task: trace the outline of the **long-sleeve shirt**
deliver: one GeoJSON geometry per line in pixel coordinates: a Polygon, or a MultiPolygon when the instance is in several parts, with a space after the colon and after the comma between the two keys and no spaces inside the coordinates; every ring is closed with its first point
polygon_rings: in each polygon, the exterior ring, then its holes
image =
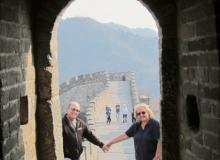
{"type": "Polygon", "coordinates": [[[80,156],[83,150],[82,146],[82,142],[84,137],[89,141],[98,146],[99,146],[101,149],[104,144],[90,131],[85,123],[81,119],[77,118],[76,121],[76,125],[74,128],[71,124],[71,123],[67,117],[67,115],[65,115],[62,120],[63,130],[63,144],[64,156],[73,159],[78,159],[80,156]]]}

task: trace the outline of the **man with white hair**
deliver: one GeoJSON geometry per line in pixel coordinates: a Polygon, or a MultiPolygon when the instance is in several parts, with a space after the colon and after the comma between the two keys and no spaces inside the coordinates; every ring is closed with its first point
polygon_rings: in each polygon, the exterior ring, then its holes
{"type": "Polygon", "coordinates": [[[73,160],[79,160],[81,154],[83,150],[82,143],[84,137],[91,142],[96,145],[103,149],[103,151],[105,151],[103,148],[103,143],[90,131],[85,123],[80,119],[78,117],[80,110],[80,106],[78,102],[72,101],[69,105],[67,112],[64,116],[62,120],[63,130],[63,143],[64,157],[73,160]]]}

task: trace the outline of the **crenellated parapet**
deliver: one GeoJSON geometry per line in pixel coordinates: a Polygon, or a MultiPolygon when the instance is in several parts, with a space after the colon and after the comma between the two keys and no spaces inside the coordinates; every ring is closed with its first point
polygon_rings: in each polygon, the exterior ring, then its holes
{"type": "Polygon", "coordinates": [[[60,94],[61,94],[69,90],[69,89],[74,87],[77,86],[89,84],[101,82],[104,84],[106,84],[108,80],[107,73],[105,71],[101,71],[99,72],[95,72],[95,73],[79,75],[72,78],[68,81],[65,82],[60,85],[60,94]]]}
{"type": "Polygon", "coordinates": [[[76,76],[60,85],[60,97],[61,101],[62,111],[64,113],[70,101],[78,101],[81,105],[82,111],[86,113],[86,109],[89,105],[89,102],[98,98],[101,92],[102,93],[108,86],[108,82],[115,81],[129,81],[130,83],[131,94],[133,106],[139,102],[137,89],[136,87],[135,76],[133,72],[124,72],[110,73],[105,71],[101,71],[99,72],[98,72],[76,76]]]}
{"type": "Polygon", "coordinates": [[[133,77],[133,72],[119,72],[115,73],[107,73],[110,81],[131,81],[133,77]]]}

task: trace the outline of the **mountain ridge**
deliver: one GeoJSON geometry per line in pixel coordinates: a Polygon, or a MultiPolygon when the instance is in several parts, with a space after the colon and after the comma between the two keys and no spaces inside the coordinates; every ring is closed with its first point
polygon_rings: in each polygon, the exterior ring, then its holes
{"type": "MultiPolygon", "coordinates": [[[[104,70],[112,72],[121,71],[131,71],[135,72],[137,81],[138,88],[145,90],[150,94],[159,95],[159,58],[158,54],[159,50],[157,33],[153,31],[147,36],[149,34],[143,35],[137,35],[141,33],[136,31],[142,31],[144,30],[132,29],[124,26],[111,23],[100,23],[90,18],[78,18],[69,18],[62,21],[61,22],[58,29],[58,53],[60,65],[60,77],[61,83],[69,79],[74,76],[84,73],[96,72],[97,71],[104,70]]],[[[150,29],[146,31],[151,31],[150,29]]]]}

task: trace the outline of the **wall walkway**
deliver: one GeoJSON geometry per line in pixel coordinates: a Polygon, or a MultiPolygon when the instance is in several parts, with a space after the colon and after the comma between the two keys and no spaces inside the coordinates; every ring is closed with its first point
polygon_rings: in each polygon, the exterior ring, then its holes
{"type": "MultiPolygon", "coordinates": [[[[129,82],[127,81],[115,81],[113,82],[109,82],[108,87],[105,91],[105,95],[102,99],[101,103],[97,103],[100,105],[94,105],[93,108],[96,107],[95,114],[93,109],[93,112],[95,116],[91,115],[89,115],[89,124],[95,133],[102,141],[106,142],[115,136],[126,131],[128,129],[132,122],[131,121],[131,115],[133,107],[132,96],[130,88],[131,87],[129,82]],[[122,123],[122,115],[120,115],[120,118],[117,122],[115,111],[115,105],[119,103],[122,107],[125,103],[128,108],[129,111],[127,123],[122,123]],[[112,121],[110,125],[106,125],[106,121],[105,110],[104,108],[106,104],[110,106],[112,109],[112,121]],[[108,95],[108,99],[105,98],[106,95],[108,95]]],[[[81,157],[81,159],[86,160],[108,160],[112,159],[117,160],[134,160],[134,154],[133,141],[134,140],[130,139],[129,140],[113,145],[110,151],[104,154],[102,150],[87,142],[84,143],[86,147],[85,151],[81,157]]],[[[89,111],[91,114],[92,108],[93,107],[90,107],[89,111]]]]}

